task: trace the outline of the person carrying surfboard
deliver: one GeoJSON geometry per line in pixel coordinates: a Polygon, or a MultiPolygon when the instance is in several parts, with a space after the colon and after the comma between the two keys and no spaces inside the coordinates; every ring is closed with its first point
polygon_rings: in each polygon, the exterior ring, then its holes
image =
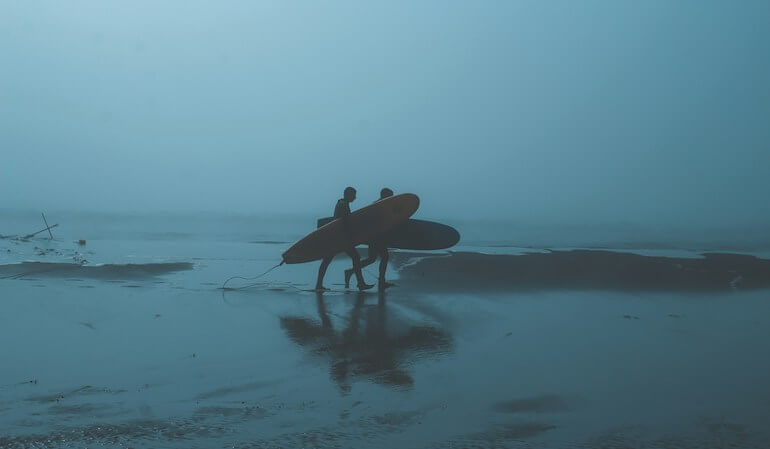
{"type": "MultiPolygon", "coordinates": [[[[388,249],[385,243],[385,238],[381,237],[375,241],[368,243],[368,255],[366,259],[360,262],[360,269],[372,264],[376,261],[379,256],[380,259],[378,285],[378,289],[383,289],[393,285],[385,281],[385,275],[389,258],[388,249]]],[[[350,279],[356,268],[355,265],[351,268],[344,271],[345,288],[349,288],[350,279]]],[[[380,200],[393,196],[394,192],[390,188],[384,187],[380,193],[380,200]]]]}
{"type": "MultiPolygon", "coordinates": [[[[342,219],[343,226],[347,235],[352,235],[352,230],[347,219],[351,212],[349,204],[356,199],[356,190],[352,187],[346,187],[342,199],[338,200],[334,212],[334,219],[342,219]]],[[[350,246],[343,251],[350,256],[353,263],[353,272],[355,273],[359,290],[366,290],[375,286],[366,284],[361,273],[360,257],[351,241],[350,246]]],[[[335,254],[331,254],[324,257],[319,268],[317,282],[315,288],[316,291],[322,291],[327,289],[323,285],[323,279],[329,265],[333,259],[335,254]]],[[[346,287],[350,284],[348,280],[346,287]]]]}

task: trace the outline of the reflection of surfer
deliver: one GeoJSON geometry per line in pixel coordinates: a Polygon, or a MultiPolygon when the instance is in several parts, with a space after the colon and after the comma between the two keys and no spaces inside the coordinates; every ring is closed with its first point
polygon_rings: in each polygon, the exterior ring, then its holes
{"type": "MultiPolygon", "coordinates": [[[[349,203],[356,199],[356,190],[352,187],[345,188],[343,198],[338,201],[335,207],[334,214],[334,219],[341,218],[345,234],[352,240],[352,230],[347,217],[351,214],[349,203]]],[[[360,258],[352,243],[343,251],[349,255],[353,263],[352,271],[356,276],[359,290],[365,290],[373,287],[373,285],[366,284],[361,273],[360,258]]],[[[323,285],[323,279],[329,265],[334,257],[334,253],[324,257],[319,268],[317,281],[315,289],[321,291],[326,289],[323,285]]]]}
{"type": "MultiPolygon", "coordinates": [[[[376,261],[379,255],[380,261],[378,283],[378,288],[383,289],[393,285],[393,284],[386,282],[385,277],[389,257],[388,252],[387,243],[384,238],[381,238],[368,244],[368,257],[360,263],[360,269],[372,264],[376,261]]],[[[345,287],[349,288],[350,279],[356,269],[355,262],[353,267],[345,270],[344,275],[345,283],[345,287]]],[[[393,191],[388,187],[381,189],[380,196],[380,200],[393,196],[393,191]]]]}
{"type": "Polygon", "coordinates": [[[331,376],[344,392],[349,392],[351,387],[349,382],[352,377],[366,375],[380,382],[397,386],[409,386],[413,384],[413,378],[398,367],[397,355],[394,344],[388,340],[386,332],[386,312],[385,291],[379,290],[376,310],[364,314],[366,294],[359,292],[350,314],[347,327],[338,334],[334,332],[332,323],[321,293],[317,293],[317,309],[323,330],[322,335],[328,339],[323,345],[332,357],[331,376]],[[360,329],[363,318],[365,330],[360,329]]]}
{"type": "MultiPolygon", "coordinates": [[[[330,363],[330,376],[338,385],[342,392],[350,392],[352,383],[357,379],[364,379],[383,385],[408,388],[414,384],[414,380],[406,368],[416,362],[448,353],[452,347],[452,340],[450,335],[435,327],[424,325],[412,325],[409,321],[402,321],[387,308],[386,290],[379,290],[377,304],[367,304],[367,299],[372,297],[364,292],[358,292],[345,318],[327,309],[323,292],[316,292],[318,320],[307,317],[284,316],[280,318],[281,326],[291,340],[311,353],[326,358],[330,363]],[[336,323],[345,327],[335,330],[335,316],[341,319],[336,323]],[[393,316],[396,320],[393,326],[393,316]]],[[[340,303],[335,301],[332,307],[339,307],[340,303]]]]}

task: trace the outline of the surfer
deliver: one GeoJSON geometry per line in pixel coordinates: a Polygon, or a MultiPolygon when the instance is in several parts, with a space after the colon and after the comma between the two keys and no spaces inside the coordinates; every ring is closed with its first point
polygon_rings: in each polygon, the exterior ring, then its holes
{"type": "MultiPolygon", "coordinates": [[[[360,262],[359,270],[374,263],[379,256],[380,259],[378,285],[379,290],[394,285],[385,281],[385,275],[389,258],[386,239],[384,236],[374,241],[368,243],[368,258],[360,262]]],[[[346,269],[344,273],[345,287],[349,288],[350,279],[356,268],[356,264],[350,269],[346,269]]],[[[380,200],[393,196],[393,192],[390,188],[384,187],[380,193],[380,200]]]]}
{"type": "MultiPolygon", "coordinates": [[[[338,200],[334,212],[334,219],[341,218],[345,231],[348,236],[352,236],[352,232],[348,218],[351,212],[349,204],[356,199],[356,190],[352,187],[346,187],[342,199],[338,200]]],[[[344,252],[351,257],[353,264],[352,272],[356,275],[359,290],[366,290],[375,286],[366,284],[361,273],[360,257],[352,243],[344,252]]],[[[319,268],[317,282],[314,290],[320,291],[327,290],[323,285],[323,279],[329,265],[334,258],[334,254],[330,254],[323,259],[319,268]]],[[[345,286],[349,286],[349,279],[345,286]]]]}

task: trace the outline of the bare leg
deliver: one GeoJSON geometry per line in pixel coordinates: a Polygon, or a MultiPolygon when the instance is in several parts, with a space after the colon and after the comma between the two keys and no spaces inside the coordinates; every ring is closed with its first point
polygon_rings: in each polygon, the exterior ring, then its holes
{"type": "Polygon", "coordinates": [[[369,265],[373,264],[377,259],[381,252],[377,246],[370,244],[368,248],[367,258],[361,262],[361,267],[362,269],[369,265]]]}
{"type": "Polygon", "coordinates": [[[389,255],[387,250],[388,249],[384,248],[379,251],[380,258],[379,273],[379,279],[383,282],[385,279],[385,274],[387,269],[387,265],[389,260],[389,255]]]}
{"type": "Polygon", "coordinates": [[[345,251],[351,258],[353,262],[353,269],[356,276],[357,281],[359,290],[365,290],[374,286],[366,284],[363,278],[361,271],[360,261],[360,257],[356,251],[352,246],[345,251]]]}
{"type": "Polygon", "coordinates": [[[323,285],[323,280],[329,265],[334,257],[333,255],[327,257],[323,259],[319,268],[317,280],[315,288],[317,290],[324,290],[325,288],[323,285]]]}
{"type": "Polygon", "coordinates": [[[386,282],[385,276],[389,259],[389,254],[387,248],[381,248],[379,251],[380,260],[378,284],[380,289],[383,289],[393,285],[393,284],[386,282]]]}
{"type": "MultiPolygon", "coordinates": [[[[367,258],[363,260],[360,264],[361,269],[369,265],[373,264],[376,260],[378,255],[378,251],[376,247],[370,244],[368,248],[367,258]]],[[[349,288],[350,279],[355,271],[355,267],[345,270],[344,274],[345,278],[345,288],[349,288]]]]}

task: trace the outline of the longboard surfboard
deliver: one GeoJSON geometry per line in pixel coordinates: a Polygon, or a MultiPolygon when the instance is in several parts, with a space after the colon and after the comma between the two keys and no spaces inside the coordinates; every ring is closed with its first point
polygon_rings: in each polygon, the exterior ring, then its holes
{"type": "MultiPolygon", "coordinates": [[[[411,250],[437,250],[449,248],[457,244],[460,239],[460,233],[453,227],[436,222],[424,220],[412,219],[411,218],[379,237],[378,242],[388,248],[411,250]]],[[[319,228],[332,221],[333,217],[327,217],[318,219],[317,224],[319,228]]]]}
{"type": "Polygon", "coordinates": [[[333,220],[312,232],[295,243],[283,253],[283,262],[289,264],[303,263],[321,259],[327,256],[338,253],[352,246],[371,241],[405,221],[414,214],[419,206],[419,198],[415,194],[406,193],[389,197],[371,204],[353,212],[347,217],[348,230],[341,219],[333,220]]]}

